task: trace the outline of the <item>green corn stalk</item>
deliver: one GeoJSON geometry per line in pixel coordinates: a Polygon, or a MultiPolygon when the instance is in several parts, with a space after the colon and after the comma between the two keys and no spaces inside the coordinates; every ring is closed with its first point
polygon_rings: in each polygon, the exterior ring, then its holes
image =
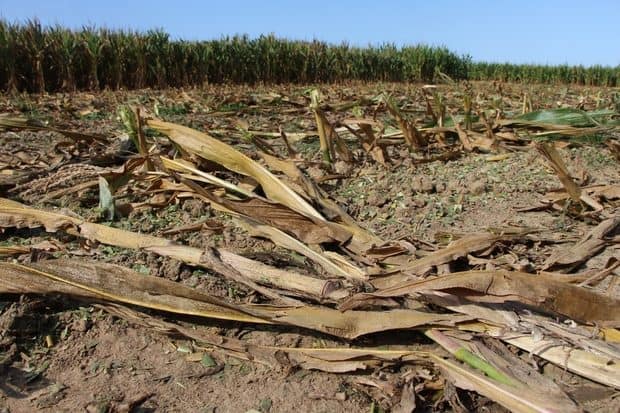
{"type": "Polygon", "coordinates": [[[500,371],[492,365],[461,345],[455,340],[452,339],[439,331],[439,330],[432,329],[426,331],[424,334],[440,345],[449,352],[457,359],[482,372],[495,381],[512,386],[516,386],[517,382],[500,371]]]}

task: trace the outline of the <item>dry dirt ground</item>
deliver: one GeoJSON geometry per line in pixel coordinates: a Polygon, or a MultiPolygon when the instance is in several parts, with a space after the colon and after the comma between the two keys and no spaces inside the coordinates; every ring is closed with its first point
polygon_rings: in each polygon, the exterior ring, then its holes
{"type": "MultiPolygon", "coordinates": [[[[362,383],[366,376],[402,375],[412,368],[406,366],[393,371],[352,374],[334,374],[302,370],[276,371],[259,364],[221,355],[209,356],[209,349],[181,338],[171,337],[113,316],[92,303],[73,302],[60,297],[0,296],[0,411],[99,412],[244,412],[254,409],[261,412],[379,412],[382,405],[362,383]]],[[[564,211],[520,211],[535,205],[543,194],[562,185],[537,151],[528,146],[501,157],[483,153],[466,153],[454,159],[417,163],[402,146],[388,149],[389,160],[385,167],[366,157],[354,165],[336,164],[340,179],[323,181],[322,187],[360,223],[385,239],[415,239],[434,245],[445,245],[447,234],[463,234],[487,228],[513,226],[540,228],[562,234],[567,239],[577,240],[593,226],[587,219],[577,219],[564,211]]],[[[267,131],[308,132],[316,129],[312,114],[300,107],[305,87],[277,86],[269,87],[215,87],[186,91],[153,91],[85,93],[48,96],[0,96],[0,113],[24,114],[69,128],[110,137],[114,146],[96,151],[64,144],[68,139],[48,131],[0,131],[0,153],[20,158],[24,173],[56,169],[62,164],[89,163],[99,168],[114,165],[124,131],[115,111],[120,103],[138,103],[171,121],[210,131],[249,153],[254,149],[242,136],[235,121],[243,119],[251,130],[267,131]],[[269,93],[281,96],[279,102],[269,104],[269,93]]],[[[306,267],[312,264],[263,240],[255,240],[231,223],[225,215],[196,200],[176,200],[167,206],[134,212],[114,224],[122,228],[164,236],[194,246],[225,246],[239,253],[281,267],[306,267]],[[201,231],[166,234],[167,230],[206,219],[201,231]]],[[[251,290],[168,258],[101,245],[88,251],[81,250],[79,240],[66,235],[51,235],[38,230],[8,230],[0,235],[2,245],[48,241],[62,243],[64,249],[51,253],[44,251],[5,258],[22,262],[54,256],[87,254],[92,258],[125,265],[138,271],[170,279],[239,302],[252,298],[251,290]]],[[[481,101],[500,103],[506,112],[520,110],[524,90],[535,108],[569,106],[593,109],[607,98],[611,105],[614,91],[591,88],[507,85],[502,98],[493,84],[473,85],[481,101]]],[[[202,325],[207,331],[264,345],[322,347],[343,343],[337,339],[302,330],[255,326],[174,317],[187,325],[202,325]]],[[[618,161],[596,136],[559,149],[573,176],[586,177],[589,184],[620,184],[618,161]]],[[[45,195],[73,184],[58,178],[44,187],[15,192],[13,184],[0,187],[0,194],[35,206],[66,208],[92,220],[98,220],[96,187],[45,199],[45,195]]],[[[473,394],[438,385],[439,392],[429,387],[419,394],[417,411],[453,411],[455,393],[468,410],[495,412],[505,411],[501,406],[473,394]]],[[[593,411],[620,411],[620,399],[615,391],[561,371],[557,373],[568,392],[593,411]]],[[[362,85],[325,86],[327,102],[345,102],[385,90],[407,98],[413,112],[422,104],[420,85],[362,85]]],[[[319,160],[317,137],[309,137],[293,144],[306,160],[319,160]]],[[[432,347],[431,341],[415,331],[389,334],[421,348],[432,347]]],[[[584,268],[601,268],[610,257],[619,255],[616,245],[588,262],[584,268]]],[[[562,244],[531,253],[531,264],[535,264],[562,244]]],[[[360,339],[358,343],[386,340],[374,337],[360,339]]],[[[311,168],[307,171],[320,177],[322,173],[311,168]]],[[[371,105],[359,109],[371,114],[371,105]]],[[[152,313],[166,320],[170,315],[152,313]]]]}

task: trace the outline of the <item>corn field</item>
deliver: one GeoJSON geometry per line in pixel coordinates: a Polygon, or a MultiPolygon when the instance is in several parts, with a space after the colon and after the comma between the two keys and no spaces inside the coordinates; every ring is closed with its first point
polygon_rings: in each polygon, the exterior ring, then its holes
{"type": "Polygon", "coordinates": [[[267,35],[252,39],[247,36],[225,37],[217,40],[199,41],[172,40],[162,29],[144,32],[88,27],[72,30],[59,26],[44,26],[35,19],[22,23],[12,23],[0,19],[0,89],[6,91],[48,92],[81,90],[158,88],[195,86],[207,83],[288,83],[338,82],[349,80],[376,81],[432,81],[438,70],[454,79],[521,81],[544,83],[551,82],[614,86],[620,84],[620,68],[594,67],[589,68],[562,66],[555,67],[482,63],[473,63],[469,55],[461,56],[445,48],[422,45],[401,47],[386,43],[376,47],[354,47],[347,44],[333,45],[319,41],[292,41],[267,35]]]}
{"type": "Polygon", "coordinates": [[[614,67],[606,67],[598,65],[589,67],[562,65],[553,66],[547,65],[518,65],[506,63],[496,63],[479,62],[468,64],[468,80],[497,80],[507,82],[545,83],[556,84],[575,84],[593,86],[607,86],[611,87],[620,86],[620,66],[614,67]]]}
{"type": "Polygon", "coordinates": [[[244,83],[267,82],[278,83],[295,82],[304,83],[352,80],[413,81],[427,81],[433,78],[436,69],[456,79],[462,79],[467,77],[468,57],[457,55],[442,47],[418,46],[400,48],[390,44],[365,48],[353,47],[346,44],[332,45],[318,41],[290,41],[270,35],[252,39],[246,36],[236,36],[201,42],[179,40],[174,42],[164,31],[154,30],[143,33],[125,30],[98,29],[87,27],[74,31],[59,26],[45,27],[35,20],[20,24],[12,24],[0,19],[0,87],[5,90],[39,92],[109,89],[121,89],[179,87],[221,82],[244,83]]]}

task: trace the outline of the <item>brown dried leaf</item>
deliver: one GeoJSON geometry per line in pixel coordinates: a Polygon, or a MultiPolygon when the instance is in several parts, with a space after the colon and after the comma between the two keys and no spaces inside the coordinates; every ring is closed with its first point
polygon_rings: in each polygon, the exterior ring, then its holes
{"type": "Polygon", "coordinates": [[[384,243],[382,240],[362,227],[335,202],[329,198],[325,192],[309,178],[299,170],[299,168],[292,162],[279,159],[265,154],[261,154],[266,163],[272,168],[285,174],[296,183],[302,187],[305,192],[316,204],[320,206],[322,212],[336,225],[341,227],[352,234],[351,240],[347,243],[346,248],[352,251],[356,254],[363,255],[373,245],[379,245],[384,243]]]}
{"type": "Polygon", "coordinates": [[[620,300],[596,292],[588,289],[575,286],[549,277],[511,271],[468,271],[424,280],[407,282],[371,293],[359,294],[342,304],[341,308],[352,308],[368,297],[395,297],[427,292],[441,291],[463,296],[474,302],[512,302],[519,303],[562,315],[581,322],[613,327],[620,326],[620,314],[617,310],[620,300]]]}
{"type": "Polygon", "coordinates": [[[8,246],[0,246],[0,256],[14,255],[18,255],[28,253],[31,251],[31,246],[14,245],[10,245],[8,246]]]}
{"type": "Polygon", "coordinates": [[[303,215],[282,205],[257,198],[252,198],[241,201],[234,201],[218,197],[217,202],[228,209],[249,217],[273,227],[280,229],[293,235],[301,241],[310,244],[315,244],[335,242],[340,244],[350,240],[351,234],[341,227],[333,224],[327,221],[314,220],[303,215]]]}
{"type": "Polygon", "coordinates": [[[416,260],[411,263],[398,268],[399,273],[390,276],[373,279],[372,283],[375,287],[381,289],[390,287],[406,281],[413,277],[409,274],[421,275],[431,270],[433,267],[448,263],[473,253],[484,251],[492,247],[497,242],[517,239],[532,231],[526,230],[514,232],[502,234],[484,233],[472,234],[465,236],[451,243],[448,247],[441,249],[421,258],[416,260]]]}
{"type": "Polygon", "coordinates": [[[581,188],[575,183],[570,175],[566,166],[561,157],[553,145],[548,143],[536,143],[536,148],[548,161],[560,180],[562,184],[574,202],[579,203],[581,196],[581,188]]]}
{"type": "Polygon", "coordinates": [[[271,226],[265,225],[249,217],[238,215],[236,217],[241,226],[247,230],[253,237],[261,237],[269,239],[277,245],[282,246],[305,256],[321,266],[326,271],[332,275],[351,279],[355,281],[362,281],[368,278],[360,268],[355,271],[349,271],[328,258],[324,253],[315,251],[303,243],[280,230],[271,226]]]}
{"type": "Polygon", "coordinates": [[[72,139],[77,141],[96,142],[100,144],[107,143],[109,140],[104,137],[99,135],[88,134],[80,132],[50,127],[40,124],[33,120],[27,118],[21,117],[0,116],[0,128],[5,129],[43,130],[46,131],[51,131],[59,133],[72,139]]]}
{"type": "Polygon", "coordinates": [[[408,120],[404,117],[394,101],[390,97],[385,97],[384,101],[390,114],[396,119],[403,134],[407,145],[412,149],[419,149],[428,145],[428,141],[420,131],[408,120]]]}
{"type": "Polygon", "coordinates": [[[268,198],[292,209],[307,217],[321,221],[326,221],[320,214],[301,197],[291,189],[285,185],[265,168],[234,148],[206,134],[187,127],[157,120],[148,120],[147,125],[165,134],[174,142],[189,152],[221,165],[230,170],[241,174],[253,177],[260,184],[268,198]]]}
{"type": "Polygon", "coordinates": [[[431,326],[453,326],[459,322],[469,321],[469,317],[446,314],[438,314],[409,310],[396,310],[380,312],[358,311],[343,312],[329,308],[309,306],[289,307],[262,305],[235,305],[163,278],[148,277],[123,267],[111,264],[70,260],[54,260],[33,264],[29,266],[0,262],[0,292],[21,294],[32,293],[46,294],[51,292],[66,294],[74,297],[125,303],[175,313],[246,322],[291,325],[319,331],[343,338],[351,339],[367,334],[390,330],[431,326]]]}
{"type": "Polygon", "coordinates": [[[569,272],[583,263],[606,247],[611,242],[605,238],[610,234],[613,233],[620,224],[620,215],[603,221],[588,233],[581,241],[569,248],[562,248],[548,258],[543,266],[542,270],[555,270],[563,272],[569,272]]]}
{"type": "MultiPolygon", "coordinates": [[[[0,198],[0,227],[45,227],[48,232],[63,230],[71,234],[109,245],[132,249],[141,249],[182,261],[189,264],[208,267],[206,263],[200,261],[204,252],[200,249],[176,244],[169,240],[144,234],[135,233],[103,225],[86,222],[80,218],[34,209],[13,201],[0,198]]],[[[225,263],[235,268],[249,280],[256,283],[267,285],[315,299],[326,299],[337,300],[349,295],[332,282],[311,277],[291,271],[278,269],[221,249],[217,252],[225,263]]]]}
{"type": "Polygon", "coordinates": [[[259,323],[269,323],[269,321],[245,313],[221,300],[171,281],[162,278],[147,276],[117,265],[104,263],[62,259],[33,263],[28,266],[17,264],[0,262],[1,275],[0,292],[5,293],[22,294],[33,293],[40,294],[59,293],[83,299],[94,299],[125,303],[175,313],[230,320],[259,323]]]}

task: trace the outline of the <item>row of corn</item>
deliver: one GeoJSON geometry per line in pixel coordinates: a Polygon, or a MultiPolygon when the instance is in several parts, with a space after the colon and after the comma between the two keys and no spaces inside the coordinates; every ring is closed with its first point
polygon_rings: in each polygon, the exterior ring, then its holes
{"type": "Polygon", "coordinates": [[[60,91],[181,87],[223,82],[240,83],[288,83],[339,82],[349,80],[378,81],[431,81],[438,71],[455,79],[555,82],[615,86],[620,84],[620,68],[594,67],[589,68],[562,66],[557,67],[474,63],[468,55],[461,56],[445,48],[423,45],[400,47],[391,44],[363,47],[355,47],[345,43],[334,45],[319,41],[293,41],[266,35],[255,38],[244,36],[224,37],[218,40],[200,41],[173,40],[161,29],[142,32],[89,27],[73,30],[58,26],[43,26],[37,19],[16,24],[0,19],[0,90],[8,91],[49,92],[60,91]]]}

